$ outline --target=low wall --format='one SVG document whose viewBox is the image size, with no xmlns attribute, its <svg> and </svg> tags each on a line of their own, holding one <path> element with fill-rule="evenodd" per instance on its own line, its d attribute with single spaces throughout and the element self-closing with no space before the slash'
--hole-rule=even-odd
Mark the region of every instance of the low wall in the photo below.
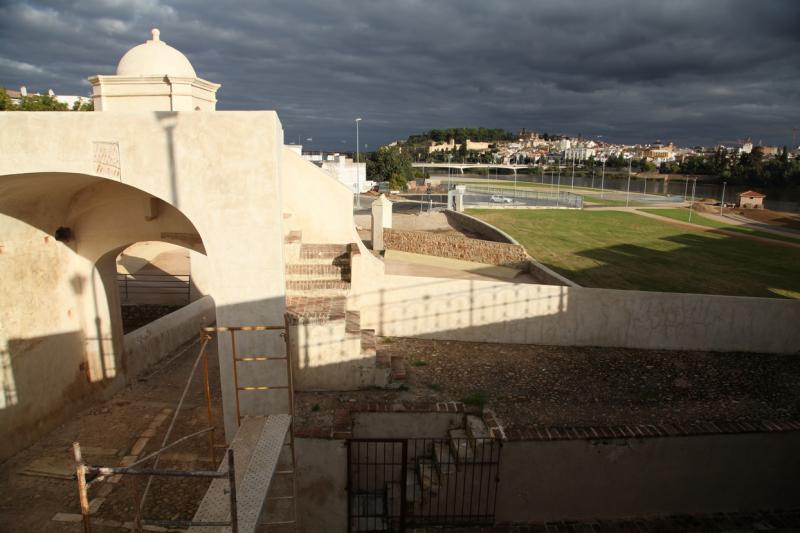
<svg viewBox="0 0 800 533">
<path fill-rule="evenodd" d="M 347 449 L 345 440 L 298 438 L 296 448 L 298 473 L 297 478 L 297 511 L 300 518 L 298 531 L 308 533 L 324 531 L 334 533 L 346 533 L 348 524 L 347 507 L 348 500 L 347 491 Z"/>
<path fill-rule="evenodd" d="M 800 301 L 778 299 L 635 291 L 467 280 L 386 275 L 379 285 L 351 296 L 351 300 L 361 311 L 362 328 L 375 329 L 378 335 L 482 342 L 620 347 L 646 349 L 775 353 L 797 353 L 800 349 Z"/>
<path fill-rule="evenodd" d="M 473 239 L 458 235 L 447 235 L 422 231 L 407 231 L 388 229 L 384 230 L 384 244 L 386 249 L 443 257 L 494 265 L 523 269 L 527 269 L 528 263 L 528 257 L 523 247 L 519 245 Z"/>
<path fill-rule="evenodd" d="M 447 209 L 444 212 L 447 219 L 451 226 L 460 230 L 480 236 L 483 239 L 500 243 L 520 245 L 515 239 L 501 230 L 479 219 L 466 214 Z"/>
<path fill-rule="evenodd" d="M 795 482 L 800 476 L 800 456 L 796 452 L 800 443 L 800 431 L 771 433 L 732 434 L 633 439 L 579 440 L 536 442 L 525 441 L 504 443 L 500 465 L 496 518 L 497 523 L 514 523 L 696 514 L 769 509 L 792 509 L 800 507 L 800 492 L 795 489 Z"/>
<path fill-rule="evenodd" d="M 211 296 L 204 296 L 194 302 L 129 333 L 124 336 L 124 355 L 127 367 L 127 375 L 129 379 L 133 379 L 142 371 L 165 355 L 170 353 L 193 338 L 197 338 L 201 327 L 209 325 L 215 321 L 215 305 Z"/>
</svg>

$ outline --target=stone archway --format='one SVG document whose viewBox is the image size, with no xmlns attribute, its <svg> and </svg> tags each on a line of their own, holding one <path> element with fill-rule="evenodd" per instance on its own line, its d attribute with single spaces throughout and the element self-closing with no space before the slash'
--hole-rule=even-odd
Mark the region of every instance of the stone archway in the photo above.
<svg viewBox="0 0 800 533">
<path fill-rule="evenodd" d="M 0 376 L 3 391 L 0 420 L 4 435 L 0 447 L 0 459 L 31 442 L 91 399 L 109 394 L 130 379 L 125 355 L 116 279 L 116 255 L 131 243 L 144 240 L 157 240 L 181 245 L 201 256 L 205 253 L 202 238 L 192 222 L 175 207 L 136 188 L 106 179 L 82 174 L 56 173 L 36 173 L 0 176 L 0 269 L 3 279 L 0 289 Z"/>
</svg>

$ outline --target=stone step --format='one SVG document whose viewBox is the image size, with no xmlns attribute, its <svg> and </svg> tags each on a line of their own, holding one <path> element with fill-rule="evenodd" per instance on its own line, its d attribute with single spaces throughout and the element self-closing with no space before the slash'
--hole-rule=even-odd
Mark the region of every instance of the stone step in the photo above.
<svg viewBox="0 0 800 533">
<path fill-rule="evenodd" d="M 432 459 L 423 457 L 417 459 L 418 470 L 417 468 L 421 488 L 423 492 L 439 493 L 438 492 L 440 486 L 437 471 Z"/>
<path fill-rule="evenodd" d="M 346 281 L 336 280 L 286 280 L 286 288 L 287 292 L 310 291 L 348 291 L 350 288 L 350 283 Z"/>
<path fill-rule="evenodd" d="M 451 453 L 448 445 L 442 442 L 436 442 L 433 444 L 434 452 L 434 460 L 439 476 L 444 476 L 449 475 L 456 471 L 457 465 Z"/>
<path fill-rule="evenodd" d="M 458 428 L 449 430 L 449 442 L 451 453 L 459 464 L 464 464 L 473 461 L 474 457 L 474 449 L 470 443 L 470 439 L 465 429 Z"/>
<path fill-rule="evenodd" d="M 303 244 L 301 248 L 301 259 L 307 259 L 311 260 L 316 259 L 334 259 L 343 256 L 349 256 L 349 246 L 345 244 L 344 245 L 336 244 Z"/>
<path fill-rule="evenodd" d="M 466 432 L 473 441 L 473 445 L 477 441 L 490 438 L 491 434 L 483 421 L 480 417 L 473 415 L 466 415 Z"/>
<path fill-rule="evenodd" d="M 349 264 L 338 265 L 326 263 L 297 263 L 287 265 L 286 270 L 286 280 L 321 280 L 350 281 L 350 268 Z"/>
</svg>

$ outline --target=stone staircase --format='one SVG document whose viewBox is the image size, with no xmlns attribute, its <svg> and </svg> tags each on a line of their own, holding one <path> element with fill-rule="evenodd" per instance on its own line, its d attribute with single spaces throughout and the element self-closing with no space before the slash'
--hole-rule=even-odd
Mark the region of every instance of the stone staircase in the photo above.
<svg viewBox="0 0 800 533">
<path fill-rule="evenodd" d="M 496 486 L 493 481 L 497 475 L 500 447 L 498 442 L 490 437 L 490 433 L 480 417 L 466 414 L 463 427 L 450 429 L 446 439 L 424 439 L 424 445 L 419 449 L 410 442 L 406 465 L 405 501 L 396 474 L 379 489 L 354 495 L 351 501 L 351 514 L 354 531 L 371 531 L 394 530 L 403 510 L 407 521 L 413 516 L 415 523 L 429 521 L 430 525 L 457 524 L 460 518 L 480 521 L 481 515 L 489 509 L 489 501 L 493 499 Z"/>
<path fill-rule="evenodd" d="M 407 377 L 403 358 L 391 357 L 378 351 L 374 330 L 361 328 L 360 311 L 348 308 L 348 297 L 351 286 L 351 257 L 357 250 L 357 244 L 315 244 L 302 242 L 302 232 L 289 229 L 285 235 L 286 281 L 286 299 L 290 325 L 298 328 L 295 333 L 298 371 L 295 377 L 299 389 L 345 390 L 371 387 L 398 388 Z M 284 215 L 285 226 L 289 226 L 290 215 Z"/>
</svg>

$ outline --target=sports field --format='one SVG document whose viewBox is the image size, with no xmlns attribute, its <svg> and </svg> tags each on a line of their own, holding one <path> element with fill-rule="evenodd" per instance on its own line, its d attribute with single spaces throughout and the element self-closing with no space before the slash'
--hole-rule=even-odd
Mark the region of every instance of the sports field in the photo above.
<svg viewBox="0 0 800 533">
<path fill-rule="evenodd" d="M 800 249 L 778 246 L 699 230 L 695 231 L 635 214 L 620 211 L 560 210 L 487 210 L 475 209 L 467 212 L 504 230 L 520 242 L 531 256 L 583 286 L 623 289 L 770 297 L 800 298 Z"/>
</svg>

